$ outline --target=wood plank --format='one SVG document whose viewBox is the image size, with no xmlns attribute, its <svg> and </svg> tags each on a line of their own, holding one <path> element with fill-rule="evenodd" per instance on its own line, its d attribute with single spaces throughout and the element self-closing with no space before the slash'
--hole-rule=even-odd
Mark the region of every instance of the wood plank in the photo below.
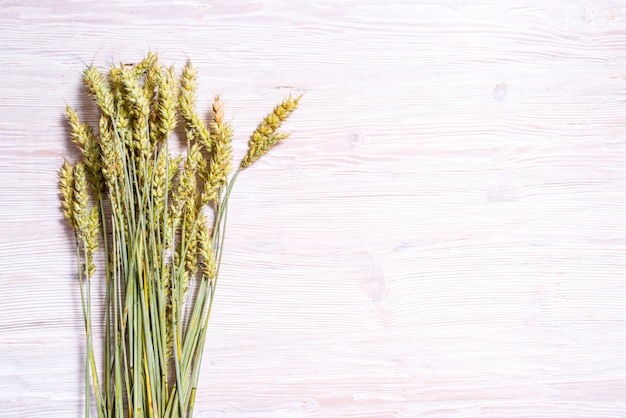
<svg viewBox="0 0 626 418">
<path fill-rule="evenodd" d="M 150 49 L 179 67 L 189 56 L 200 72 L 200 110 L 206 113 L 213 93 L 221 93 L 226 102 L 226 116 L 236 126 L 235 155 L 242 157 L 249 133 L 278 100 L 291 92 L 307 93 L 286 127 L 294 135 L 239 178 L 232 200 L 225 257 L 197 398 L 196 417 L 622 417 L 626 408 L 626 282 L 626 140 L 624 96 L 626 89 L 626 4 L 618 1 L 456 1 L 434 2 L 353 0 L 304 2 L 235 0 L 227 3 L 176 1 L 0 1 L 0 203 L 0 282 L 3 298 L 0 308 L 0 416 L 29 418 L 81 416 L 83 409 L 83 332 L 71 238 L 62 218 L 56 184 L 62 157 L 76 158 L 62 115 L 66 102 L 79 108 L 88 121 L 95 122 L 93 106 L 81 90 L 80 75 L 85 66 L 137 61 Z"/>
</svg>

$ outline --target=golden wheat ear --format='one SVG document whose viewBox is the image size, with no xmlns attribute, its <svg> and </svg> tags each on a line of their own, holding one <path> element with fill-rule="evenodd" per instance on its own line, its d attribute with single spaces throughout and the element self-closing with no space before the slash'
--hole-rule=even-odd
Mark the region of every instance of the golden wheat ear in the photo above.
<svg viewBox="0 0 626 418">
<path fill-rule="evenodd" d="M 213 151 L 210 158 L 208 171 L 202 198 L 203 204 L 217 204 L 219 200 L 221 192 L 228 182 L 228 176 L 232 171 L 232 148 L 231 144 L 233 133 L 232 127 L 228 123 L 224 122 L 224 111 L 223 104 L 218 94 L 215 98 L 212 106 L 213 114 L 213 121 L 210 125 L 210 131 L 213 142 Z"/>
<path fill-rule="evenodd" d="M 302 95 L 296 96 L 290 96 L 278 105 L 266 116 L 253 133 L 250 138 L 248 151 L 241 163 L 240 169 L 245 169 L 254 163 L 271 149 L 277 143 L 289 137 L 289 134 L 277 132 L 281 125 L 297 107 Z"/>
<path fill-rule="evenodd" d="M 73 207 L 74 195 L 74 167 L 65 159 L 59 173 L 59 186 L 62 198 L 62 204 L 64 216 L 72 228 L 76 230 L 76 223 L 74 217 Z"/>
</svg>

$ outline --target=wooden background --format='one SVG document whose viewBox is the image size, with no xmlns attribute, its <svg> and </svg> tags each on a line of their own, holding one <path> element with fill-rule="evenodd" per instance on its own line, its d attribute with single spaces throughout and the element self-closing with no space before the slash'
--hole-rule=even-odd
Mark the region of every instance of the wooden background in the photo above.
<svg viewBox="0 0 626 418">
<path fill-rule="evenodd" d="M 286 128 L 294 135 L 241 177 L 232 199 L 225 259 L 202 370 L 196 417 L 357 417 L 361 418 L 422 417 L 626 417 L 626 2 L 614 0 L 427 1 L 398 0 L 290 1 L 134 1 L 0 0 L 0 417 L 79 417 L 83 408 L 83 331 L 71 238 L 60 211 L 56 174 L 64 157 L 76 157 L 62 114 L 67 102 L 95 120 L 79 82 L 84 66 L 136 62 L 150 50 L 179 68 L 189 56 L 200 72 L 201 111 L 207 111 L 212 94 L 221 92 L 236 130 L 236 156 L 243 156 L 248 136 L 264 114 L 290 92 L 307 92 Z"/>
</svg>

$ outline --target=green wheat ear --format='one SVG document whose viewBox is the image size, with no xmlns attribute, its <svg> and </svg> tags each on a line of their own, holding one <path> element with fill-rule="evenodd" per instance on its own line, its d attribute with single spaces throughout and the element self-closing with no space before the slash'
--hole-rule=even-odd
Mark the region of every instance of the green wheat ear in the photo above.
<svg viewBox="0 0 626 418">
<path fill-rule="evenodd" d="M 74 164 L 64 161 L 59 173 L 59 185 L 63 215 L 74 231 L 81 299 L 86 339 L 85 374 L 85 416 L 89 417 L 92 392 L 99 418 L 150 417 L 179 418 L 192 416 L 203 351 L 223 253 L 228 203 L 237 176 L 287 135 L 277 130 L 296 108 L 301 96 L 287 98 L 266 116 L 250 138 L 248 152 L 233 174 L 233 128 L 224 119 L 224 104 L 219 96 L 214 96 L 211 119 L 205 120 L 196 113 L 197 72 L 188 60 L 179 79 L 172 67 L 160 66 L 156 54 L 150 54 L 135 66 L 113 66 L 105 75 L 93 66 L 85 69 L 82 82 L 101 112 L 98 126 L 93 128 L 81 120 L 77 112 L 68 105 L 65 111 L 70 128 L 70 139 L 81 150 L 81 159 Z M 98 262 L 104 263 L 98 270 L 105 280 L 104 327 L 92 320 L 91 281 L 99 279 L 95 269 Z M 183 155 L 172 155 L 167 144 L 180 121 L 186 134 L 187 148 Z M 94 329 L 104 336 L 103 359 L 97 359 L 94 345 Z"/>
</svg>

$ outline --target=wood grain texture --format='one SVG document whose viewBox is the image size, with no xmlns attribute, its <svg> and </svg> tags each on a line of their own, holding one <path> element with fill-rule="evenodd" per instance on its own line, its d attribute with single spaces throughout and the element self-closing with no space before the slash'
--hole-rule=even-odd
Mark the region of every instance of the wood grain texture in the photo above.
<svg viewBox="0 0 626 418">
<path fill-rule="evenodd" d="M 95 116 L 79 85 L 84 66 L 137 61 L 151 48 L 165 61 L 180 64 L 189 56 L 199 69 L 204 112 L 214 92 L 222 94 L 236 130 L 236 155 L 243 156 L 248 135 L 269 108 L 291 91 L 307 93 L 286 128 L 295 134 L 239 179 L 232 201 L 224 264 L 203 366 L 196 411 L 197 417 L 357 417 L 361 418 L 422 417 L 625 417 L 626 409 L 626 2 L 612 0 L 488 1 L 457 0 L 436 2 L 355 0 L 304 2 L 286 1 L 139 1 L 0 0 L 0 261 L 0 415 L 4 417 L 69 417 L 82 415 L 83 330 L 70 233 L 62 219 L 56 185 L 58 168 L 64 156 L 75 156 L 62 116 L 65 102 L 78 107 L 92 122 Z"/>
</svg>

